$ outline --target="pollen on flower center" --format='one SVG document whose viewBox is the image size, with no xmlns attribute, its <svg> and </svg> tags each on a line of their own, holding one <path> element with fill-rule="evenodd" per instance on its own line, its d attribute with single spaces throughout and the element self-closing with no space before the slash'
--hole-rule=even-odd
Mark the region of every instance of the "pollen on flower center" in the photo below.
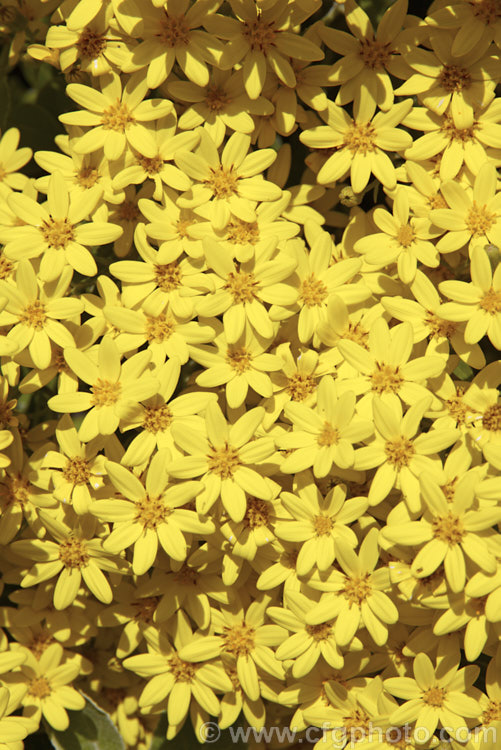
<svg viewBox="0 0 501 750">
<path fill-rule="evenodd" d="M 221 111 L 232 101 L 223 88 L 220 87 L 215 84 L 209 84 L 206 88 L 206 92 L 205 101 L 208 108 L 211 112 L 219 113 Z"/>
<path fill-rule="evenodd" d="M 178 236 L 181 239 L 189 238 L 189 234 L 188 229 L 194 222 L 190 219 L 179 219 L 175 225 Z"/>
<path fill-rule="evenodd" d="M 36 698 L 41 699 L 47 698 L 51 694 L 52 690 L 49 682 L 46 677 L 40 676 L 31 680 L 29 684 L 28 690 L 28 694 Z"/>
<path fill-rule="evenodd" d="M 270 518 L 270 506 L 266 501 L 255 497 L 250 497 L 247 502 L 247 506 L 245 515 L 243 521 L 245 527 L 252 529 L 268 525 Z"/>
<path fill-rule="evenodd" d="M 404 224 L 406 225 L 401 225 L 397 233 L 397 240 L 400 245 L 405 248 L 409 247 L 414 243 L 415 239 L 415 234 L 414 230 L 410 224 Z"/>
<path fill-rule="evenodd" d="M 135 123 L 135 119 L 128 107 L 125 103 L 117 99 L 117 101 L 109 107 L 103 111 L 101 121 L 102 127 L 107 130 L 111 130 L 119 132 L 123 132 L 133 123 Z"/>
<path fill-rule="evenodd" d="M 307 633 L 311 636 L 314 641 L 320 641 L 329 639 L 332 635 L 332 623 L 328 622 L 315 625 L 307 625 L 305 629 Z"/>
<path fill-rule="evenodd" d="M 153 157 L 147 157 L 141 154 L 136 154 L 136 161 L 145 171 L 148 175 L 152 175 L 157 174 L 161 171 L 164 165 L 164 161 L 160 155 Z"/>
<path fill-rule="evenodd" d="M 172 412 L 166 404 L 155 407 L 146 407 L 144 413 L 142 426 L 144 430 L 153 433 L 163 432 L 169 427 L 172 422 Z"/>
<path fill-rule="evenodd" d="M 89 166 L 83 167 L 76 173 L 75 182 L 82 187 L 86 189 L 90 188 L 100 179 L 100 175 L 98 169 L 94 167 Z"/>
<path fill-rule="evenodd" d="M 243 35 L 247 40 L 252 50 L 258 50 L 265 53 L 270 46 L 274 45 L 275 38 L 277 33 L 274 22 L 264 22 L 260 16 L 256 21 L 243 23 Z"/>
<path fill-rule="evenodd" d="M 447 690 L 443 688 L 437 687 L 432 687 L 423 692 L 423 701 L 430 706 L 438 708 L 438 707 L 442 707 L 447 694 Z"/>
<path fill-rule="evenodd" d="M 172 48 L 179 46 L 188 46 L 190 39 L 190 27 L 184 15 L 176 16 L 171 16 L 164 11 L 164 15 L 160 22 L 161 29 L 156 35 L 163 43 Z"/>
<path fill-rule="evenodd" d="M 89 27 L 85 27 L 80 36 L 76 44 L 80 57 L 93 60 L 98 57 L 106 46 L 106 40 L 103 34 L 101 34 Z"/>
<path fill-rule="evenodd" d="M 319 434 L 317 438 L 317 442 L 319 446 L 326 446 L 328 447 L 334 445 L 338 442 L 339 438 L 339 434 L 338 430 L 334 427 L 329 422 L 325 421 L 322 431 Z"/>
<path fill-rule="evenodd" d="M 189 585 L 196 587 L 198 586 L 199 578 L 198 572 L 191 568 L 184 562 L 181 568 L 174 577 L 174 580 L 184 586 Z"/>
<path fill-rule="evenodd" d="M 240 374 L 250 369 L 252 361 L 252 356 L 250 352 L 245 349 L 245 346 L 237 349 L 233 348 L 228 348 L 226 356 L 226 361 L 236 372 Z"/>
<path fill-rule="evenodd" d="M 429 326 L 431 337 L 438 338 L 444 337 L 449 338 L 456 332 L 457 324 L 453 322 L 442 319 L 433 313 L 429 311 L 424 321 Z"/>
<path fill-rule="evenodd" d="M 212 190 L 214 197 L 221 199 L 228 198 L 234 195 L 238 195 L 238 175 L 233 171 L 233 167 L 226 168 L 226 167 L 221 166 L 216 168 L 210 168 L 210 176 L 203 182 Z"/>
<path fill-rule="evenodd" d="M 360 605 L 367 597 L 371 592 L 371 586 L 369 582 L 369 574 L 367 573 L 359 577 L 351 577 L 347 579 L 343 589 L 341 591 L 345 598 L 352 604 Z"/>
<path fill-rule="evenodd" d="M 42 301 L 37 299 L 26 306 L 23 312 L 19 317 L 19 322 L 24 324 L 37 330 L 41 330 L 45 325 L 47 318 L 45 310 L 45 305 Z"/>
<path fill-rule="evenodd" d="M 141 214 L 138 207 L 136 202 L 132 201 L 125 201 L 117 207 L 117 216 L 119 220 L 124 221 L 133 222 L 137 221 Z"/>
<path fill-rule="evenodd" d="M 469 4 L 475 16 L 488 25 L 494 24 L 501 15 L 501 9 L 497 1 L 498 0 L 473 0 Z"/>
<path fill-rule="evenodd" d="M 251 303 L 257 296 L 258 281 L 255 278 L 253 274 L 241 271 L 229 272 L 224 288 L 229 290 L 235 303 Z"/>
<path fill-rule="evenodd" d="M 51 218 L 47 221 L 43 220 L 39 229 L 46 243 L 51 247 L 57 249 L 65 248 L 68 243 L 74 239 L 74 226 L 65 218 L 60 220 Z"/>
<path fill-rule="evenodd" d="M 368 340 L 369 332 L 358 322 L 354 323 L 350 322 L 345 330 L 344 330 L 341 338 L 344 338 L 355 342 L 367 349 L 368 347 Z"/>
<path fill-rule="evenodd" d="M 487 726 L 496 721 L 501 721 L 501 700 L 490 699 L 484 712 L 482 713 L 481 722 L 483 726 Z"/>
<path fill-rule="evenodd" d="M 448 209 L 448 204 L 440 193 L 436 193 L 428 197 L 428 206 L 432 209 L 444 208 Z"/>
<path fill-rule="evenodd" d="M 226 240 L 232 244 L 247 244 L 255 245 L 259 240 L 259 227 L 257 222 L 246 222 L 240 219 L 236 218 L 229 222 L 226 228 L 227 234 Z"/>
<path fill-rule="evenodd" d="M 90 389 L 93 395 L 91 404 L 97 407 L 110 406 L 117 402 L 120 396 L 121 390 L 121 384 L 118 382 L 113 382 L 104 379 L 98 378 L 95 384 Z"/>
<path fill-rule="evenodd" d="M 136 511 L 136 522 L 143 524 L 144 528 L 152 529 L 156 529 L 158 525 L 164 522 L 173 511 L 166 505 L 161 497 L 153 497 L 146 495 L 142 498 L 135 501 Z"/>
<path fill-rule="evenodd" d="M 29 483 L 25 478 L 18 474 L 19 475 L 5 476 L 0 485 L 0 502 L 5 508 L 15 504 L 19 505 L 22 507 L 28 502 L 30 497 L 29 490 Z"/>
<path fill-rule="evenodd" d="M 359 55 L 366 66 L 373 70 L 384 67 L 390 57 L 391 53 L 389 44 L 384 44 L 373 39 L 373 40 L 365 38 L 359 40 L 360 45 Z"/>
<path fill-rule="evenodd" d="M 351 730 L 360 731 L 360 728 L 368 728 L 370 723 L 370 717 L 364 710 L 359 708 L 356 708 L 347 715 L 343 717 L 343 725 L 347 730 Z"/>
<path fill-rule="evenodd" d="M 301 282 L 300 288 L 299 297 L 307 307 L 312 307 L 321 305 L 328 295 L 328 289 L 324 282 L 312 273 Z"/>
<path fill-rule="evenodd" d="M 307 398 L 312 393 L 316 390 L 317 384 L 315 379 L 312 375 L 307 375 L 297 372 L 287 378 L 288 382 L 285 389 L 293 401 L 301 402 Z"/>
<path fill-rule="evenodd" d="M 451 115 L 445 114 L 442 119 L 442 124 L 439 130 L 442 132 L 448 137 L 451 142 L 456 141 L 461 143 L 465 143 L 474 140 L 474 133 L 478 126 L 479 125 L 475 122 L 469 128 L 459 128 L 455 126 L 454 121 Z"/>
<path fill-rule="evenodd" d="M 317 536 L 322 536 L 330 534 L 333 528 L 334 524 L 332 518 L 328 516 L 322 515 L 316 515 L 313 520 L 313 525 Z"/>
<path fill-rule="evenodd" d="M 440 486 L 441 489 L 446 499 L 449 504 L 453 502 L 455 494 L 456 485 L 459 477 L 455 477 L 445 484 Z"/>
<path fill-rule="evenodd" d="M 371 122 L 363 123 L 358 123 L 354 121 L 345 133 L 343 145 L 348 148 L 354 153 L 359 152 L 364 155 L 368 152 L 373 152 L 376 148 L 375 140 L 376 136 L 376 132 L 374 127 Z"/>
<path fill-rule="evenodd" d="M 253 650 L 255 642 L 255 629 L 243 621 L 240 625 L 235 625 L 231 627 L 225 626 L 223 630 L 224 650 L 228 653 L 234 655 L 235 657 L 246 656 Z"/>
<path fill-rule="evenodd" d="M 479 206 L 474 200 L 472 206 L 467 215 L 465 222 L 468 229 L 473 236 L 480 236 L 485 234 L 492 226 L 496 220 L 495 214 L 487 211 L 485 205 Z"/>
<path fill-rule="evenodd" d="M 157 607 L 161 597 L 153 597 L 146 597 L 135 601 L 131 604 L 135 611 L 134 620 L 142 622 L 146 624 L 151 624 Z"/>
<path fill-rule="evenodd" d="M 449 544 L 451 546 L 455 545 L 461 542 L 465 532 L 461 519 L 457 516 L 451 513 L 450 513 L 445 516 L 436 517 L 433 519 L 432 526 L 434 537 Z"/>
<path fill-rule="evenodd" d="M 69 482 L 73 484 L 83 484 L 87 482 L 91 475 L 89 467 L 88 461 L 81 457 L 76 456 L 68 460 L 67 464 L 62 473 L 62 476 Z"/>
<path fill-rule="evenodd" d="M 153 341 L 157 343 L 160 343 L 169 339 L 173 332 L 175 327 L 175 321 L 168 315 L 162 314 L 158 316 L 146 316 L 146 334 L 148 341 Z"/>
<path fill-rule="evenodd" d="M 241 463 L 237 449 L 234 448 L 226 443 L 224 446 L 216 447 L 210 446 L 208 457 L 208 467 L 209 471 L 218 475 L 223 479 L 228 479 L 232 478 L 234 473 Z"/>
<path fill-rule="evenodd" d="M 46 632 L 47 631 L 43 631 L 34 636 L 31 642 L 28 647 L 33 654 L 38 661 L 42 655 L 45 651 L 55 640 L 52 635 Z"/>
<path fill-rule="evenodd" d="M 391 441 L 386 441 L 384 449 L 388 459 L 389 463 L 394 465 L 398 470 L 408 465 L 415 452 L 412 442 L 403 436 L 401 436 Z"/>
<path fill-rule="evenodd" d="M 84 541 L 76 537 L 71 536 L 59 544 L 59 557 L 64 566 L 70 568 L 78 568 L 86 566 L 89 560 L 89 556 Z"/>
<path fill-rule="evenodd" d="M 479 303 L 480 307 L 491 315 L 495 315 L 501 312 L 501 291 L 495 290 L 491 287 L 483 296 Z"/>
<path fill-rule="evenodd" d="M 470 86 L 471 82 L 471 76 L 468 70 L 454 65 L 445 65 L 442 69 L 438 78 L 439 83 L 447 92 L 458 92 Z"/>
<path fill-rule="evenodd" d="M 165 292 L 171 292 L 180 286 L 182 281 L 182 274 L 177 262 L 172 262 L 167 264 L 156 264 L 154 267 L 155 280 L 158 287 Z"/>
<path fill-rule="evenodd" d="M 404 382 L 404 378 L 401 374 L 398 366 L 394 367 L 394 366 L 383 363 L 376 362 L 376 369 L 370 374 L 371 390 L 380 395 L 384 393 L 397 393 Z"/>
<path fill-rule="evenodd" d="M 493 404 L 487 408 L 483 414 L 482 419 L 482 426 L 486 429 L 492 431 L 497 431 L 501 430 L 501 404 Z"/>
<path fill-rule="evenodd" d="M 187 662 L 182 660 L 175 654 L 168 659 L 169 667 L 177 683 L 178 682 L 191 682 L 195 676 L 196 672 L 200 665 Z"/>
</svg>

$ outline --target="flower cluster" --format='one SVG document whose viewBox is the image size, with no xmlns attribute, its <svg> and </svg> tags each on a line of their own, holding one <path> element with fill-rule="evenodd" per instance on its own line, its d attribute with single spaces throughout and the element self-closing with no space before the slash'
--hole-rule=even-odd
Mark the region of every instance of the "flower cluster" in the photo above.
<svg viewBox="0 0 501 750">
<path fill-rule="evenodd" d="M 225 729 L 242 717 L 255 729 L 280 720 L 300 732 L 310 726 L 389 729 L 382 741 L 358 737 L 359 750 L 408 750 L 438 746 L 438 730 L 446 728 L 453 750 L 492 749 L 492 730 L 501 731 L 501 269 L 501 98 L 501 7 L 498 0 L 434 0 L 423 19 L 408 14 L 407 0 L 392 2 L 376 28 L 354 0 L 336 6 L 321 20 L 321 0 L 8 0 L 0 20 L 10 37 L 10 64 L 25 56 L 53 65 L 65 79 L 73 110 L 59 116 L 66 131 L 52 151 L 19 148 L 20 132 L 11 126 L 0 139 L 0 569 L 5 590 L 0 609 L 0 749 L 17 750 L 42 721 L 62 731 L 89 696 L 111 716 L 128 747 L 147 750 L 160 716 L 166 712 L 169 740 L 189 721 L 198 735 L 211 716 Z"/>
</svg>

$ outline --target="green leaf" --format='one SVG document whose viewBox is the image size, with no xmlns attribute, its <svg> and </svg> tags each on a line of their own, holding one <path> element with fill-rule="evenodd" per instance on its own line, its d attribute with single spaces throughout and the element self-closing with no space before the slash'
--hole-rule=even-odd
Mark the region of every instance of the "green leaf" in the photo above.
<svg viewBox="0 0 501 750">
<path fill-rule="evenodd" d="M 216 750 L 247 750 L 247 744 L 240 739 L 234 739 L 229 729 L 221 730 L 216 739 L 212 733 L 207 744 L 201 744 L 196 737 L 191 723 L 188 717 L 178 736 L 170 740 L 165 739 L 168 726 L 166 712 L 161 715 L 160 720 L 156 728 L 149 750 L 197 750 L 197 748 Z M 218 725 L 214 718 L 210 722 L 212 729 Z M 233 730 L 239 725 L 235 724 Z"/>
<path fill-rule="evenodd" d="M 461 360 L 453 372 L 454 375 L 460 380 L 466 381 L 471 380 L 474 374 L 474 370 L 468 365 Z"/>
<path fill-rule="evenodd" d="M 54 731 L 50 726 L 46 724 L 46 729 L 53 746 L 57 750 L 126 750 L 124 741 L 107 713 L 100 708 L 86 696 L 86 707 L 81 711 L 75 712 L 69 711 L 70 719 L 70 726 L 65 732 Z"/>
</svg>

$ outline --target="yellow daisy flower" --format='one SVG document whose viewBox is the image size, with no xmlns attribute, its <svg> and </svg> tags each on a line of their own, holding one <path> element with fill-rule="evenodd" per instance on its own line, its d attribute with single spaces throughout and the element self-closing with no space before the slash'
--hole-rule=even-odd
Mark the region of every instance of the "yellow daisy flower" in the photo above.
<svg viewBox="0 0 501 750">
<path fill-rule="evenodd" d="M 33 154 L 32 149 L 25 147 L 18 149 L 20 138 L 20 131 L 16 128 L 10 128 L 0 137 L 0 185 L 11 190 L 22 191 L 28 181 L 27 177 L 18 171 L 29 162 Z"/>
<path fill-rule="evenodd" d="M 198 260 L 203 260 L 204 253 L 201 240 L 195 235 L 193 231 L 200 219 L 191 209 L 181 208 L 177 205 L 178 196 L 177 192 L 164 187 L 162 201 L 162 205 L 150 200 L 145 199 L 141 200 L 141 211 L 148 221 L 145 227 L 146 235 L 157 242 L 161 243 L 162 252 L 171 263 L 185 253 L 188 257 Z M 140 235 L 137 241 L 144 246 L 144 241 Z"/>
<path fill-rule="evenodd" d="M 498 6 L 490 0 L 478 0 L 472 3 L 453 2 L 432 7 L 430 13 L 425 20 L 429 26 L 456 30 L 451 52 L 456 58 L 466 55 L 476 48 L 482 48 L 494 40 L 499 48 L 501 45 L 501 13 Z"/>
</svg>

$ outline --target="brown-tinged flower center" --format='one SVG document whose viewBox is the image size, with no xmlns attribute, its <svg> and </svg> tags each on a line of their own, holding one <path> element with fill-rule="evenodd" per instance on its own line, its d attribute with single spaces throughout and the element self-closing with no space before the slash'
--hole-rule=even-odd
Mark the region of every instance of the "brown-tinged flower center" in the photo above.
<svg viewBox="0 0 501 750">
<path fill-rule="evenodd" d="M 228 167 L 220 166 L 216 168 L 209 167 L 210 176 L 204 182 L 212 191 L 214 197 L 220 199 L 225 199 L 229 198 L 233 195 L 238 195 L 238 183 L 239 177 L 233 170 L 232 166 Z"/>
<path fill-rule="evenodd" d="M 97 167 L 87 166 L 81 168 L 76 174 L 75 178 L 75 182 L 83 188 L 88 189 L 98 182 L 100 175 Z"/>
<path fill-rule="evenodd" d="M 337 429 L 329 422 L 325 421 L 324 425 L 322 429 L 317 438 L 317 442 L 319 446 L 324 446 L 329 447 L 338 443 L 339 437 L 339 433 Z"/>
<path fill-rule="evenodd" d="M 319 641 L 328 640 L 332 635 L 332 623 L 330 622 L 314 625 L 307 625 L 305 629 L 314 641 Z"/>
<path fill-rule="evenodd" d="M 0 484 L 0 503 L 4 509 L 12 505 L 16 504 L 22 507 L 29 501 L 30 497 L 29 489 L 30 485 L 28 481 L 24 477 L 19 474 L 15 475 L 6 475 Z"/>
<path fill-rule="evenodd" d="M 482 419 L 482 427 L 490 431 L 497 431 L 501 430 L 501 404 L 493 404 L 487 408 L 483 414 Z"/>
<path fill-rule="evenodd" d="M 343 725 L 347 730 L 353 731 L 356 735 L 356 731 L 364 730 L 368 728 L 370 724 L 370 716 L 362 709 L 356 708 L 347 715 L 342 717 Z"/>
<path fill-rule="evenodd" d="M 159 406 L 145 408 L 142 426 L 144 430 L 153 433 L 163 432 L 171 425 L 173 416 L 171 411 L 166 404 Z"/>
<path fill-rule="evenodd" d="M 285 389 L 293 401 L 301 402 L 316 390 L 317 385 L 315 377 L 297 372 L 287 378 L 287 385 Z"/>
<path fill-rule="evenodd" d="M 147 157 L 141 154 L 136 154 L 136 161 L 145 171 L 149 175 L 154 175 L 159 173 L 163 169 L 164 163 L 163 159 L 159 154 L 154 157 Z"/>
<path fill-rule="evenodd" d="M 33 654 L 38 661 L 41 656 L 45 651 L 55 640 L 52 635 L 45 631 L 43 631 L 33 636 L 31 643 L 28 646 L 29 649 Z"/>
<path fill-rule="evenodd" d="M 98 378 L 95 384 L 90 389 L 93 395 L 91 402 L 93 406 L 100 407 L 113 405 L 119 400 L 122 387 L 119 382 L 114 382 L 104 379 Z"/>
<path fill-rule="evenodd" d="M 160 24 L 160 29 L 156 36 L 167 46 L 172 48 L 179 47 L 184 47 L 188 46 L 190 39 L 190 27 L 184 15 L 172 16 L 168 14 L 164 10 L 164 15 L 161 19 Z"/>
<path fill-rule="evenodd" d="M 180 286 L 182 281 L 182 272 L 176 261 L 166 264 L 156 264 L 154 267 L 155 280 L 158 287 L 163 291 L 168 293 L 174 290 Z"/>
<path fill-rule="evenodd" d="M 404 382 L 404 379 L 400 372 L 399 366 L 395 366 L 383 363 L 376 362 L 376 369 L 371 373 L 369 378 L 371 385 L 372 391 L 380 395 L 384 393 L 397 393 Z"/>
<path fill-rule="evenodd" d="M 262 51 L 265 55 L 270 46 L 274 46 L 274 44 L 277 33 L 274 22 L 265 22 L 260 15 L 255 21 L 248 21 L 243 24 L 243 35 L 247 40 L 252 50 Z"/>
<path fill-rule="evenodd" d="M 451 546 L 458 544 L 462 541 L 465 533 L 461 519 L 452 513 L 450 513 L 445 516 L 439 516 L 434 518 L 432 522 L 432 529 L 434 537 L 445 542 Z"/>
<path fill-rule="evenodd" d="M 144 528 L 152 529 L 156 529 L 158 525 L 164 522 L 173 511 L 166 505 L 162 497 L 152 497 L 147 494 L 142 498 L 135 501 L 136 511 L 136 521 L 144 526 Z"/>
<path fill-rule="evenodd" d="M 146 316 L 146 334 L 148 341 L 152 341 L 158 343 L 168 340 L 172 334 L 175 328 L 175 322 L 171 316 L 167 314 L 161 314 L 158 316 Z"/>
<path fill-rule="evenodd" d="M 376 131 L 371 122 L 363 123 L 357 123 L 354 120 L 345 133 L 344 138 L 343 146 L 349 149 L 354 153 L 360 153 L 365 155 L 376 150 L 375 137 L 376 139 Z"/>
<path fill-rule="evenodd" d="M 426 324 L 430 330 L 430 335 L 434 338 L 449 338 L 456 332 L 457 324 L 453 322 L 442 319 L 432 312 L 428 312 L 425 319 Z"/>
<path fill-rule="evenodd" d="M 28 694 L 36 698 L 41 699 L 47 698 L 51 694 L 52 690 L 49 682 L 46 677 L 40 676 L 31 680 L 29 684 L 28 690 Z"/>
<path fill-rule="evenodd" d="M 321 306 L 328 295 L 328 289 L 324 282 L 312 273 L 301 282 L 299 295 L 299 299 L 308 307 Z"/>
<path fill-rule="evenodd" d="M 487 726 L 496 721 L 501 721 L 501 700 L 489 699 L 486 709 L 482 712 L 481 722 L 483 726 Z"/>
<path fill-rule="evenodd" d="M 423 701 L 430 706 L 438 708 L 443 706 L 445 700 L 447 695 L 447 690 L 436 686 L 427 689 L 423 694 Z"/>
<path fill-rule="evenodd" d="M 37 330 L 41 330 L 45 325 L 47 318 L 45 304 L 40 300 L 37 299 L 26 306 L 22 314 L 18 316 L 19 322 L 24 324 Z"/>
<path fill-rule="evenodd" d="M 67 460 L 67 464 L 62 473 L 65 480 L 75 485 L 80 484 L 85 484 L 91 476 L 91 474 L 88 461 L 82 457 L 76 456 Z"/>
<path fill-rule="evenodd" d="M 257 222 L 246 222 L 237 218 L 235 218 L 229 222 L 226 228 L 227 236 L 226 240 L 232 244 L 247 244 L 255 245 L 259 240 L 259 227 Z"/>
<path fill-rule="evenodd" d="M 390 46 L 388 43 L 384 44 L 373 39 L 364 38 L 359 40 L 360 48 L 358 53 L 366 66 L 372 70 L 384 67 L 388 60 L 391 54 Z"/>
<path fill-rule="evenodd" d="M 208 470 L 218 475 L 223 479 L 229 479 L 233 477 L 234 473 L 241 464 L 241 461 L 237 450 L 226 443 L 219 447 L 210 446 L 208 457 Z"/>
<path fill-rule="evenodd" d="M 244 347 L 239 348 L 230 348 L 227 350 L 226 359 L 227 363 L 239 374 L 251 369 L 252 359 L 252 354 Z"/>
<path fill-rule="evenodd" d="M 442 123 L 439 131 L 442 132 L 448 137 L 450 142 L 456 141 L 463 144 L 471 141 L 475 139 L 475 131 L 479 124 L 475 121 L 470 127 L 464 128 L 457 128 L 451 115 L 445 114 L 442 119 Z"/>
<path fill-rule="evenodd" d="M 223 629 L 224 651 L 237 657 L 242 656 L 248 656 L 250 652 L 254 649 L 255 639 L 255 629 L 249 625 L 244 621 L 239 625 L 235 625 L 231 627 L 225 626 Z"/>
<path fill-rule="evenodd" d="M 235 303 L 251 303 L 257 296 L 257 290 L 260 283 L 255 279 L 254 274 L 237 270 L 229 273 L 224 288 L 229 290 Z"/>
<path fill-rule="evenodd" d="M 209 84 L 206 88 L 206 92 L 205 101 L 208 108 L 211 112 L 219 113 L 221 111 L 232 101 L 224 89 L 214 84 Z"/>
<path fill-rule="evenodd" d="M 268 525 L 270 518 L 270 505 L 266 501 L 259 498 L 251 497 L 248 498 L 246 512 L 243 521 L 245 527 L 252 529 Z"/>
<path fill-rule="evenodd" d="M 358 577 L 353 577 L 347 578 L 345 585 L 341 592 L 348 601 L 352 604 L 361 605 L 363 602 L 371 592 L 371 586 L 369 581 L 370 575 L 367 573 Z"/>
<path fill-rule="evenodd" d="M 412 442 L 403 436 L 401 436 L 390 441 L 386 441 L 384 448 L 389 463 L 400 469 L 408 465 L 414 454 L 415 450 Z"/>
<path fill-rule="evenodd" d="M 103 111 L 101 119 L 102 127 L 107 130 L 111 130 L 119 132 L 124 132 L 131 124 L 135 123 L 135 119 L 132 113 L 129 109 L 126 103 L 117 99 L 115 103 Z"/>
<path fill-rule="evenodd" d="M 139 599 L 133 602 L 132 606 L 135 612 L 134 616 L 134 620 L 150 625 L 153 621 L 153 617 L 161 597 L 156 597 L 152 596 Z"/>
<path fill-rule="evenodd" d="M 442 69 L 439 75 L 438 80 L 440 86 L 449 92 L 458 92 L 469 87 L 472 81 L 471 75 L 467 69 L 453 65 L 445 65 Z"/>
<path fill-rule="evenodd" d="M 441 489 L 446 499 L 447 503 L 452 503 L 454 499 L 455 495 L 456 485 L 459 477 L 455 477 L 445 484 L 441 485 Z"/>
<path fill-rule="evenodd" d="M 99 56 L 106 46 L 106 39 L 104 35 L 96 31 L 90 27 L 85 27 L 80 36 L 76 44 L 80 58 L 93 60 Z"/>
<path fill-rule="evenodd" d="M 487 25 L 493 25 L 501 16 L 501 9 L 498 0 L 472 0 L 468 3 L 473 12 L 474 16 Z"/>
<path fill-rule="evenodd" d="M 87 551 L 86 546 L 84 541 L 76 537 L 71 536 L 59 544 L 59 557 L 64 566 L 70 568 L 76 568 L 85 567 L 88 563 L 90 557 Z"/>
<path fill-rule="evenodd" d="M 194 569 L 189 567 L 186 563 L 183 563 L 182 568 L 174 575 L 174 580 L 184 586 L 189 585 L 197 587 L 199 582 L 199 574 Z"/>
<path fill-rule="evenodd" d="M 57 249 L 65 248 L 70 241 L 74 240 L 74 225 L 69 222 L 67 218 L 60 219 L 54 219 L 50 217 L 49 221 L 43 220 L 39 229 L 45 242 L 51 247 Z"/>
<path fill-rule="evenodd" d="M 168 659 L 169 667 L 177 683 L 178 682 L 191 682 L 195 676 L 196 672 L 200 665 L 181 660 L 177 655 L 174 655 Z"/>
<path fill-rule="evenodd" d="M 495 290 L 491 287 L 483 296 L 479 303 L 480 308 L 481 308 L 490 314 L 495 315 L 501 312 L 501 290 Z"/>
<path fill-rule="evenodd" d="M 130 200 L 126 200 L 117 207 L 116 216 L 119 221 L 132 222 L 137 222 L 137 221 L 141 215 L 141 213 L 136 202 Z"/>
</svg>

